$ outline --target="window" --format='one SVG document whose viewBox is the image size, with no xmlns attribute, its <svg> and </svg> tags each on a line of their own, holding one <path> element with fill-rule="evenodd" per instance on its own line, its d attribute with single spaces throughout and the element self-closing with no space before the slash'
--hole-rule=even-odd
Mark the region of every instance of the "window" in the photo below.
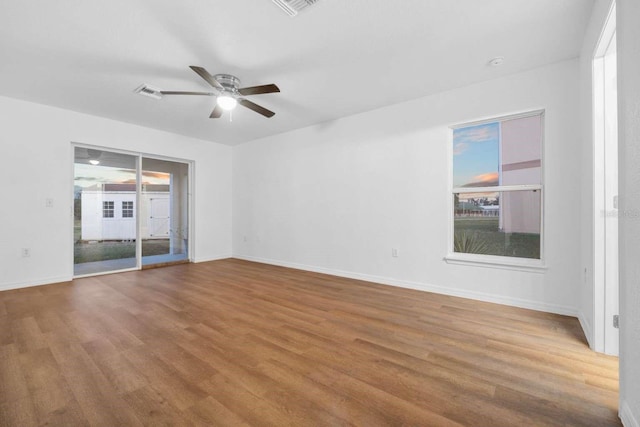
<svg viewBox="0 0 640 427">
<path fill-rule="evenodd" d="M 122 218 L 132 218 L 134 217 L 133 206 L 134 201 L 123 201 L 122 204 Z"/>
<path fill-rule="evenodd" d="M 103 201 L 103 218 L 114 218 L 114 201 Z"/>
<path fill-rule="evenodd" d="M 451 257 L 481 262 L 491 262 L 511 264 L 540 264 L 542 257 L 542 229 L 543 211 L 542 160 L 543 112 L 539 111 L 520 115 L 507 117 L 478 123 L 458 126 L 453 128 L 452 233 L 452 241 L 450 247 Z"/>
</svg>

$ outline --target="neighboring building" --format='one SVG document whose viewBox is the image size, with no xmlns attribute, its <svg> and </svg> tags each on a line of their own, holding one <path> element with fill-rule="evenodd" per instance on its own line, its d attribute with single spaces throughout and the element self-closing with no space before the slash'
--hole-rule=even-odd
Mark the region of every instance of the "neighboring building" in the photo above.
<svg viewBox="0 0 640 427">
<path fill-rule="evenodd" d="M 105 184 L 84 188 L 81 193 L 81 240 L 134 240 L 136 235 L 136 216 L 140 215 L 141 225 L 141 239 L 169 239 L 170 223 L 170 198 L 169 185 L 159 185 L 145 184 L 142 189 L 140 207 L 136 207 L 136 184 Z"/>
<path fill-rule="evenodd" d="M 541 154 L 542 123 L 540 116 L 535 115 L 530 117 L 504 121 L 501 125 L 501 137 L 503 141 L 501 145 L 500 185 L 505 186 L 538 183 L 542 183 Z M 500 229 L 507 233 L 526 233 L 539 234 L 541 221 L 541 191 L 517 191 L 515 192 L 503 192 L 500 197 Z"/>
<path fill-rule="evenodd" d="M 461 201 L 456 204 L 455 210 L 455 216 L 458 217 L 479 216 L 482 215 L 482 208 L 469 201 Z"/>
<path fill-rule="evenodd" d="M 482 209 L 482 216 L 497 217 L 499 217 L 500 207 L 499 205 L 484 205 L 479 207 Z"/>
</svg>

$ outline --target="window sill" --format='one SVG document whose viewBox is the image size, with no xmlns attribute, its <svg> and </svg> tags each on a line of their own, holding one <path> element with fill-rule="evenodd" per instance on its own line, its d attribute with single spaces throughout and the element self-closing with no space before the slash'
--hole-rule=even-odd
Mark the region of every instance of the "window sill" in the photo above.
<svg viewBox="0 0 640 427">
<path fill-rule="evenodd" d="M 547 268 L 542 260 L 531 260 L 520 258 L 516 258 L 493 256 L 483 256 L 454 253 L 450 253 L 442 259 L 449 264 L 464 265 L 489 268 L 494 268 L 539 273 L 546 273 Z"/>
</svg>

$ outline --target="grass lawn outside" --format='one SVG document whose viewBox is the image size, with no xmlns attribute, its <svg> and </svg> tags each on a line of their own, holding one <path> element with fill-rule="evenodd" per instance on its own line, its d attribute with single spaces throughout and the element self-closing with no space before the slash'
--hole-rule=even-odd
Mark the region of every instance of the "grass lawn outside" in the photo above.
<svg viewBox="0 0 640 427">
<path fill-rule="evenodd" d="M 88 262 L 103 261 L 117 259 L 135 258 L 136 245 L 135 240 L 127 241 L 99 241 L 87 242 L 81 240 L 81 221 L 75 218 L 74 223 L 74 264 L 79 264 Z M 169 239 L 144 239 L 142 242 L 142 252 L 143 256 L 151 256 L 168 254 L 170 250 L 170 244 Z"/>
<path fill-rule="evenodd" d="M 113 241 L 87 242 L 77 241 L 74 245 L 74 263 L 77 264 L 89 262 L 110 260 L 114 259 L 135 258 L 136 245 L 135 241 Z M 142 241 L 142 252 L 143 256 L 148 256 L 168 254 L 170 247 L 169 239 L 147 239 Z"/>
<path fill-rule="evenodd" d="M 540 259 L 540 235 L 529 233 L 505 233 L 499 230 L 499 217 L 459 217 L 454 219 L 454 233 L 459 235 L 463 233 L 468 236 L 475 235 L 477 239 L 485 243 L 485 249 L 479 253 L 487 255 Z"/>
</svg>

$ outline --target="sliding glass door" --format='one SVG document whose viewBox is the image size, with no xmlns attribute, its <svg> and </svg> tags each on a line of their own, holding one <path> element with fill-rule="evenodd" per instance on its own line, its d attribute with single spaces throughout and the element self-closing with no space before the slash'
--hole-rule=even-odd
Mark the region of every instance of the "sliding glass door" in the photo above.
<svg viewBox="0 0 640 427">
<path fill-rule="evenodd" d="M 155 265 L 188 261 L 189 204 L 189 163 L 150 158 L 93 148 L 74 147 L 74 275 L 78 276 L 139 268 Z"/>
<path fill-rule="evenodd" d="M 178 162 L 142 157 L 142 168 L 141 214 L 142 266 L 176 262 L 188 259 L 188 164 Z"/>
<path fill-rule="evenodd" d="M 80 147 L 75 147 L 74 165 L 74 276 L 137 268 L 136 245 L 136 214 L 135 209 L 137 193 L 137 156 Z"/>
</svg>

